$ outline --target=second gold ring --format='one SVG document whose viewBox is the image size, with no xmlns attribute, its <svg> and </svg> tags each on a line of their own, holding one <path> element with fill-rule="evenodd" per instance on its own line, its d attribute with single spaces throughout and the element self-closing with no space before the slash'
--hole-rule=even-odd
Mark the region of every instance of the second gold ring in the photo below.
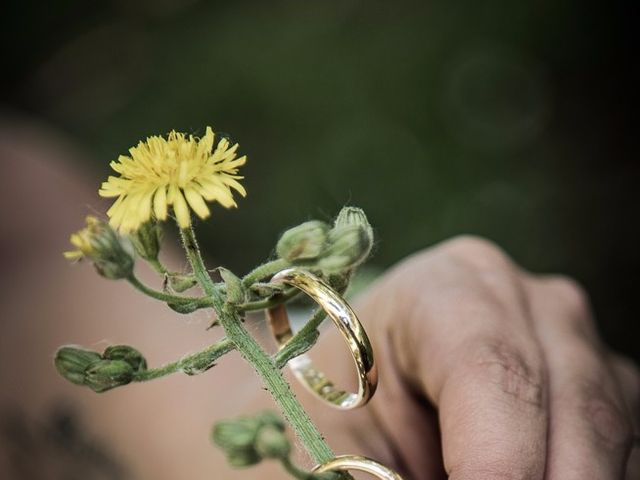
<svg viewBox="0 0 640 480">
<path fill-rule="evenodd" d="M 298 288 L 320 305 L 342 334 L 353 357 L 358 375 L 358 393 L 352 393 L 339 389 L 321 372 L 316 369 L 306 354 L 293 358 L 288 363 L 296 377 L 313 393 L 332 406 L 342 409 L 352 409 L 366 404 L 375 391 L 378 378 L 371 345 L 367 335 L 352 309 L 338 293 L 316 276 L 302 269 L 290 268 L 277 273 L 271 280 L 272 283 L 289 285 Z M 281 347 L 294 337 L 285 305 L 279 305 L 267 310 L 267 318 L 274 336 Z"/>
</svg>

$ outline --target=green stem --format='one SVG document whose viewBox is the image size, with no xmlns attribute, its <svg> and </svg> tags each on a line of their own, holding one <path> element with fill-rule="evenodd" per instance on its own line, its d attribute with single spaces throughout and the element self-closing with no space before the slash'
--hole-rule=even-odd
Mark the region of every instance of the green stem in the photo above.
<svg viewBox="0 0 640 480">
<path fill-rule="evenodd" d="M 194 375 L 205 371 L 213 366 L 215 360 L 233 350 L 234 346 L 230 340 L 223 338 L 218 342 L 199 352 L 187 356 L 177 361 L 169 363 L 154 369 L 150 369 L 140 372 L 135 376 L 134 381 L 139 382 L 148 381 L 181 371 L 189 375 Z"/>
<path fill-rule="evenodd" d="M 169 294 L 153 289 L 142 283 L 136 276 L 132 274 L 127 279 L 131 285 L 133 285 L 136 289 L 153 298 L 171 304 L 177 304 L 194 303 L 198 305 L 198 308 L 211 307 L 212 303 L 211 299 L 206 297 L 199 297 L 181 296 Z"/>
<path fill-rule="evenodd" d="M 263 299 L 236 305 L 236 311 L 243 312 L 262 310 L 284 303 L 294 297 L 301 292 L 298 288 L 292 287 L 279 294 Z"/>
<path fill-rule="evenodd" d="M 234 307 L 226 303 L 221 293 L 215 288 L 202 259 L 193 230 L 193 228 L 181 229 L 181 235 L 186 252 L 194 273 L 201 287 L 206 294 L 210 296 L 219 320 L 227 335 L 241 355 L 250 363 L 261 377 L 266 387 L 312 458 L 316 463 L 324 463 L 335 456 L 297 399 L 280 371 L 267 354 L 256 341 L 244 328 Z"/>
<path fill-rule="evenodd" d="M 242 280 L 243 285 L 247 287 L 258 281 L 271 276 L 280 271 L 291 266 L 290 262 L 284 259 L 275 259 L 257 267 L 245 276 Z"/>
<path fill-rule="evenodd" d="M 168 269 L 161 263 L 159 259 L 155 258 L 157 259 L 151 259 L 147 260 L 147 263 L 158 273 L 162 275 L 165 275 L 169 273 Z"/>
</svg>

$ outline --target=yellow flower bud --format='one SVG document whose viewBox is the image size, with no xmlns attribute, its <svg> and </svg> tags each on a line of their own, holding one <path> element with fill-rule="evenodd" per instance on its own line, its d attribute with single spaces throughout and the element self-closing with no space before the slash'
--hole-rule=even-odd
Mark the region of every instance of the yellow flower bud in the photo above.
<svg viewBox="0 0 640 480">
<path fill-rule="evenodd" d="M 89 215 L 86 219 L 86 227 L 71 235 L 70 241 L 76 250 L 64 252 L 66 258 L 72 260 L 79 260 L 86 258 L 92 261 L 99 274 L 110 279 L 117 279 L 126 278 L 132 274 L 134 262 L 131 253 L 126 250 L 115 231 L 105 222 Z"/>
</svg>

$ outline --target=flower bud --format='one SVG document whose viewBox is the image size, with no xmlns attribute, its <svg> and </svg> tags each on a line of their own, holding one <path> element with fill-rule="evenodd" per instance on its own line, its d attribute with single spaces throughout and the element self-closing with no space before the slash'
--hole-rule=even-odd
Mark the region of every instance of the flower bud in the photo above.
<svg viewBox="0 0 640 480">
<path fill-rule="evenodd" d="M 87 227 L 71 235 L 70 242 L 75 246 L 76 250 L 64 252 L 64 256 L 69 259 L 76 260 L 87 258 L 92 261 L 99 274 L 110 279 L 119 279 L 129 277 L 133 270 L 134 261 L 132 255 L 124 247 L 115 231 L 107 223 L 89 215 L 86 219 Z"/>
<path fill-rule="evenodd" d="M 291 448 L 284 432 L 285 427 L 283 421 L 275 414 L 271 412 L 265 412 L 253 417 L 245 417 L 233 420 L 218 422 L 213 428 L 212 439 L 217 445 L 225 451 L 228 460 L 234 467 L 243 467 L 258 463 L 264 458 L 283 458 L 288 456 Z"/>
<path fill-rule="evenodd" d="M 55 367 L 62 376 L 74 384 L 81 385 L 85 385 L 85 372 L 88 368 L 101 360 L 101 356 L 96 352 L 83 349 L 78 347 L 68 346 L 63 346 L 56 353 L 54 361 Z"/>
<path fill-rule="evenodd" d="M 280 416 L 276 413 L 269 410 L 265 410 L 254 417 L 263 425 L 271 425 L 276 427 L 283 431 L 284 431 L 286 426 L 284 422 Z"/>
<path fill-rule="evenodd" d="M 334 228 L 339 228 L 354 225 L 362 227 L 369 238 L 371 243 L 373 243 L 373 230 L 363 210 L 356 207 L 343 207 L 334 221 Z"/>
<path fill-rule="evenodd" d="M 84 384 L 96 392 L 101 393 L 116 387 L 130 383 L 134 376 L 134 371 L 131 365 L 127 362 L 123 360 L 101 360 L 88 368 L 85 373 Z"/>
<path fill-rule="evenodd" d="M 252 448 L 245 450 L 235 450 L 227 452 L 227 460 L 232 467 L 237 468 L 241 468 L 251 466 L 256 464 L 260 462 L 262 458 L 256 451 Z"/>
<path fill-rule="evenodd" d="M 325 248 L 329 227 L 326 223 L 319 221 L 309 221 L 285 231 L 282 235 L 276 246 L 276 252 L 279 257 L 291 262 L 306 260 L 310 260 L 318 257 Z"/>
<path fill-rule="evenodd" d="M 239 419 L 219 422 L 214 426 L 212 437 L 214 443 L 220 447 L 226 453 L 227 459 L 232 466 L 237 467 L 243 467 L 253 465 L 259 463 L 262 459 L 255 449 L 254 444 L 256 436 L 260 427 L 260 422 L 253 418 L 241 418 Z"/>
<path fill-rule="evenodd" d="M 338 227 L 331 230 L 329 237 L 329 246 L 323 253 L 322 257 L 318 262 L 318 268 L 330 273 L 352 269 L 365 260 L 371 249 L 372 244 L 371 239 L 366 230 L 356 225 L 349 225 L 351 226 Z"/>
<path fill-rule="evenodd" d="M 149 261 L 157 260 L 158 258 L 162 236 L 162 230 L 161 225 L 153 221 L 148 221 L 141 226 L 141 227 L 130 234 L 129 238 L 137 254 L 142 258 Z"/>
<path fill-rule="evenodd" d="M 271 425 L 265 425 L 260 429 L 256 438 L 255 445 L 256 452 L 263 458 L 285 458 L 289 455 L 291 448 L 289 441 L 283 430 Z"/>
<path fill-rule="evenodd" d="M 258 419 L 248 417 L 246 418 L 240 418 L 232 420 L 218 422 L 214 427 L 212 435 L 213 441 L 224 450 L 230 450 L 252 448 L 258 431 L 262 424 Z"/>
<path fill-rule="evenodd" d="M 146 360 L 138 350 L 130 346 L 124 345 L 114 345 L 106 348 L 102 356 L 106 360 L 121 360 L 127 362 L 132 368 L 134 373 L 138 373 L 147 369 L 147 364 Z"/>
<path fill-rule="evenodd" d="M 328 234 L 328 247 L 322 252 L 322 257 L 318 263 L 319 268 L 329 273 L 339 272 L 352 269 L 364 261 L 370 254 L 373 244 L 373 231 L 362 209 L 354 207 L 344 207 L 340 212 L 334 223 L 334 226 Z"/>
</svg>

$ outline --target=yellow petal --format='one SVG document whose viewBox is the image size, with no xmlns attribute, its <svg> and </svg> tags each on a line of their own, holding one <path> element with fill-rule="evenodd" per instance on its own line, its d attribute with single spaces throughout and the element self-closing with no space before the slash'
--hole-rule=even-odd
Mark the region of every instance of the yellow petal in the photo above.
<svg viewBox="0 0 640 480">
<path fill-rule="evenodd" d="M 82 252 L 78 250 L 73 250 L 75 251 L 69 251 L 63 252 L 63 255 L 66 259 L 71 260 L 78 260 L 82 258 L 83 256 Z"/>
<path fill-rule="evenodd" d="M 153 190 L 149 190 L 143 194 L 141 194 L 138 200 L 139 203 L 138 214 L 140 222 L 143 223 L 151 219 L 152 205 L 152 200 L 154 192 Z"/>
<path fill-rule="evenodd" d="M 170 205 L 174 203 L 175 195 L 176 197 L 176 192 L 178 192 L 178 188 L 176 184 L 175 183 L 171 183 L 168 188 L 167 201 L 168 204 Z"/>
<path fill-rule="evenodd" d="M 154 212 L 157 219 L 162 220 L 166 220 L 167 216 L 167 208 L 166 187 L 162 186 L 157 189 L 154 198 Z"/>
<path fill-rule="evenodd" d="M 243 197 L 246 197 L 246 191 L 244 187 L 237 181 L 229 176 L 224 176 L 222 179 L 223 182 L 240 193 Z"/>
<path fill-rule="evenodd" d="M 189 227 L 190 223 L 190 216 L 189 209 L 183 195 L 179 189 L 176 189 L 173 203 L 173 207 L 179 227 L 183 229 Z"/>
<path fill-rule="evenodd" d="M 210 214 L 209 208 L 208 208 L 201 195 L 193 189 L 189 188 L 184 191 L 186 199 L 191 207 L 198 216 L 203 219 L 207 218 Z"/>
</svg>

